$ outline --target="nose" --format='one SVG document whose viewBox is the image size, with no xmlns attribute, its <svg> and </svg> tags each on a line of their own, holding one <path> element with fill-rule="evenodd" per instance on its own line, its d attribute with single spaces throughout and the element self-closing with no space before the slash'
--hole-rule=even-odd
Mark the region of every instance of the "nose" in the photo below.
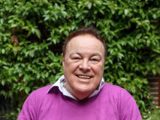
<svg viewBox="0 0 160 120">
<path fill-rule="evenodd" d="M 81 71 L 85 72 L 89 71 L 91 67 L 90 66 L 88 61 L 87 60 L 83 60 L 79 66 L 80 70 L 83 70 Z"/>
</svg>

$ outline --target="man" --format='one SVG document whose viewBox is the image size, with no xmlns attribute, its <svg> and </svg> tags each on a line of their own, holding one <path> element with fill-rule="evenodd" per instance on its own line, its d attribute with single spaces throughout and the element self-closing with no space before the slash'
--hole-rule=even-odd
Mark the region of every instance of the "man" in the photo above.
<svg viewBox="0 0 160 120">
<path fill-rule="evenodd" d="M 125 90 L 117 86 L 104 82 L 103 75 L 105 59 L 106 50 L 105 49 L 105 44 L 103 40 L 96 31 L 95 29 L 91 28 L 82 28 L 70 34 L 64 43 L 63 50 L 63 64 L 64 74 L 55 84 L 43 87 L 31 93 L 28 98 L 27 98 L 19 115 L 18 120 L 142 120 L 141 116 L 135 101 L 131 95 Z"/>
</svg>

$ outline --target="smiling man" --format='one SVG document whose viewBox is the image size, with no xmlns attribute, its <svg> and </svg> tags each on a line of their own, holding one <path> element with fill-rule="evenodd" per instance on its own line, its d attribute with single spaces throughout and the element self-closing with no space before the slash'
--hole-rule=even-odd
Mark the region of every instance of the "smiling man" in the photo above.
<svg viewBox="0 0 160 120">
<path fill-rule="evenodd" d="M 105 44 L 103 40 L 99 35 L 95 29 L 91 28 L 83 28 L 74 32 L 69 35 L 64 43 L 63 50 L 63 65 L 64 73 L 55 84 L 46 86 L 37 90 L 33 91 L 26 100 L 20 113 L 17 120 L 142 120 L 139 110 L 134 99 L 127 91 L 120 87 L 104 82 L 103 76 L 105 59 L 106 49 Z"/>
<path fill-rule="evenodd" d="M 66 80 L 65 85 L 66 89 L 75 97 L 80 100 L 81 100 L 88 97 L 88 96 L 92 94 L 92 93 L 99 85 L 103 75 L 104 64 L 105 54 L 105 49 L 102 43 L 102 42 L 92 35 L 86 33 L 86 34 L 79 35 L 72 38 L 68 43 L 65 50 L 63 62 L 64 74 Z"/>
</svg>

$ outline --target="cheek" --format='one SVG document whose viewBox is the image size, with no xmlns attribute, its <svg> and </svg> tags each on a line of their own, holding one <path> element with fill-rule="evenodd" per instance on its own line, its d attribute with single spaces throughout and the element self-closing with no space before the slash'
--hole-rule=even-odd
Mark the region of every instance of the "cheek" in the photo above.
<svg viewBox="0 0 160 120">
<path fill-rule="evenodd" d="M 70 64 L 69 60 L 65 59 L 67 60 L 63 60 L 63 68 L 67 70 L 68 67 L 69 69 L 71 62 Z"/>
<path fill-rule="evenodd" d="M 77 69 L 78 65 L 74 63 L 67 61 L 68 62 L 63 62 L 63 68 L 65 73 L 71 73 L 75 71 Z"/>
<path fill-rule="evenodd" d="M 97 75 L 103 74 L 104 68 L 104 66 L 100 64 L 101 65 L 97 65 L 93 67 L 93 71 L 97 74 L 99 74 Z"/>
</svg>

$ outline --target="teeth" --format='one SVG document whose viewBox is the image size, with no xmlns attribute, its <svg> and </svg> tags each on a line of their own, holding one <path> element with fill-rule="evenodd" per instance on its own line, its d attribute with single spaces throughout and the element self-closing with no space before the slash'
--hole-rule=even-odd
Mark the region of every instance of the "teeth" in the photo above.
<svg viewBox="0 0 160 120">
<path fill-rule="evenodd" d="M 78 75 L 79 78 L 86 79 L 90 79 L 92 77 L 85 75 Z"/>
</svg>

